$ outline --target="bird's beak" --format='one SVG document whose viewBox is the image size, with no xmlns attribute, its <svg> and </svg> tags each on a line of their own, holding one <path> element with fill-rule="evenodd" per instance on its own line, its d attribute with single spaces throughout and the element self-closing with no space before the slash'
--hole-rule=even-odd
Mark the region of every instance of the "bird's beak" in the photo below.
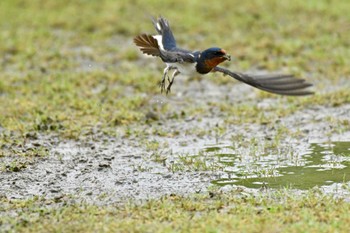
<svg viewBox="0 0 350 233">
<path fill-rule="evenodd" d="M 226 54 L 222 57 L 229 61 L 231 61 L 231 56 L 227 54 Z"/>
</svg>

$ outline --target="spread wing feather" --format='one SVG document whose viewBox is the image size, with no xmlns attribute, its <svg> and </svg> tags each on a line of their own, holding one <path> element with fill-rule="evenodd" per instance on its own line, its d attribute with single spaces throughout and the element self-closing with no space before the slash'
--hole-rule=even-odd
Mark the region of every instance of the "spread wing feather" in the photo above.
<svg viewBox="0 0 350 233">
<path fill-rule="evenodd" d="M 160 53 L 157 41 L 153 36 L 145 34 L 143 34 L 136 36 L 134 39 L 134 43 L 138 46 L 139 46 L 141 51 L 146 54 L 148 55 L 155 56 L 160 56 Z"/>
<path fill-rule="evenodd" d="M 283 95 L 296 96 L 300 96 L 313 94 L 313 92 L 305 89 L 313 85 L 309 83 L 302 79 L 298 79 L 291 75 L 276 74 L 266 75 L 253 75 L 240 73 L 231 71 L 227 69 L 217 66 L 212 70 L 223 73 L 224 75 L 228 75 L 242 82 L 259 89 L 272 93 Z"/>
<path fill-rule="evenodd" d="M 161 17 L 160 16 L 157 20 L 153 18 L 152 20 L 155 28 L 156 30 L 162 38 L 162 44 L 165 50 L 171 50 L 176 49 L 176 41 L 171 29 L 169 23 L 165 18 Z"/>
</svg>

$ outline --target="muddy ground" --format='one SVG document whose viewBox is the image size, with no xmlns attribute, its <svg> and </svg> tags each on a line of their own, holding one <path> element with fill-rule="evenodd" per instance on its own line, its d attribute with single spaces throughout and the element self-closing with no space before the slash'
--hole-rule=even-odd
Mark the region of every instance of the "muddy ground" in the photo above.
<svg viewBox="0 0 350 233">
<path fill-rule="evenodd" d="M 169 194 L 179 194 L 184 195 L 196 192 L 206 192 L 211 185 L 211 181 L 220 177 L 224 173 L 219 169 L 195 171 L 186 167 L 178 170 L 174 169 L 174 165 L 179 161 L 179 156 L 188 156 L 197 154 L 208 145 L 231 145 L 235 135 L 241 135 L 246 139 L 255 137 L 261 140 L 267 140 L 277 134 L 276 127 L 270 124 L 260 124 L 252 123 L 240 125 L 225 124 L 222 116 L 214 111 L 210 111 L 199 116 L 184 116 L 177 119 L 169 119 L 158 114 L 156 109 L 164 104 L 169 104 L 174 108 L 180 108 L 186 105 L 206 105 L 208 101 L 230 101 L 234 104 L 243 101 L 250 101 L 262 110 L 278 102 L 280 98 L 266 98 L 260 101 L 256 96 L 256 92 L 243 84 L 231 85 L 221 85 L 213 84 L 210 80 L 192 81 L 185 88 L 181 80 L 175 84 L 172 95 L 167 97 L 161 95 L 151 98 L 149 102 L 150 108 L 148 117 L 154 119 L 150 121 L 144 120 L 136 125 L 131 126 L 150 133 L 148 140 L 158 142 L 161 146 L 155 150 L 148 148 L 137 134 L 126 136 L 125 128 L 117 128 L 115 137 L 105 136 L 97 130 L 95 134 L 90 137 L 83 138 L 79 141 L 64 140 L 54 135 L 36 135 L 28 139 L 24 147 L 28 150 L 38 147 L 48 148 L 48 155 L 41 157 L 30 157 L 6 156 L 0 158 L 0 162 L 3 166 L 0 183 L 0 196 L 17 199 L 28 198 L 34 196 L 59 199 L 72 196 L 80 200 L 102 204 L 123 202 L 130 199 L 135 200 L 154 198 Z M 281 148 L 291 146 L 301 153 L 309 148 L 310 142 L 318 142 L 330 140 L 341 141 L 350 141 L 350 132 L 340 130 L 330 119 L 349 120 L 350 104 L 341 106 L 316 106 L 298 111 L 289 116 L 280 119 L 276 124 L 283 125 L 289 128 L 292 132 L 301 131 L 301 136 L 283 138 L 280 143 Z M 226 128 L 225 133 L 217 134 L 214 130 L 207 134 L 199 136 L 188 132 L 195 131 L 199 128 L 214 129 L 218 126 Z M 154 128 L 160 128 L 166 132 L 179 132 L 170 136 L 152 135 Z M 10 164 L 16 164 L 17 168 L 13 169 Z"/>
</svg>

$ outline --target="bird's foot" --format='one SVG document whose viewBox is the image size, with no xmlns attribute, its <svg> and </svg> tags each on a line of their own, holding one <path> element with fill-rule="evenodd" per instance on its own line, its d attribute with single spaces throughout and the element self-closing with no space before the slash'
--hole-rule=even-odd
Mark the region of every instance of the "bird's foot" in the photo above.
<svg viewBox="0 0 350 233">
<path fill-rule="evenodd" d="M 168 95 L 171 91 L 171 85 L 168 85 L 166 91 L 166 95 Z"/>
<path fill-rule="evenodd" d="M 166 93 L 167 95 L 170 91 L 171 93 L 171 86 L 173 85 L 175 77 L 179 74 L 181 73 L 177 70 L 176 69 L 172 76 L 171 81 L 169 77 L 168 76 L 168 81 L 169 83 L 167 87 Z"/>
<path fill-rule="evenodd" d="M 170 80 L 172 81 L 169 80 L 169 83 L 166 90 L 166 94 L 170 93 L 171 91 L 171 87 L 174 81 L 174 79 Z"/>
<path fill-rule="evenodd" d="M 161 90 L 161 92 L 162 94 L 165 90 L 165 79 L 163 79 L 159 82 L 159 86 Z"/>
</svg>

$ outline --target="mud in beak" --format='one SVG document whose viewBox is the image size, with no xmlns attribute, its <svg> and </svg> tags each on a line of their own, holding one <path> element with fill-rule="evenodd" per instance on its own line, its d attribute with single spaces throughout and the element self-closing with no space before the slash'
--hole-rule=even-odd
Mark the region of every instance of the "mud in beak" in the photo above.
<svg viewBox="0 0 350 233">
<path fill-rule="evenodd" d="M 231 56 L 227 54 L 226 54 L 221 57 L 225 58 L 225 60 L 231 61 Z"/>
</svg>

